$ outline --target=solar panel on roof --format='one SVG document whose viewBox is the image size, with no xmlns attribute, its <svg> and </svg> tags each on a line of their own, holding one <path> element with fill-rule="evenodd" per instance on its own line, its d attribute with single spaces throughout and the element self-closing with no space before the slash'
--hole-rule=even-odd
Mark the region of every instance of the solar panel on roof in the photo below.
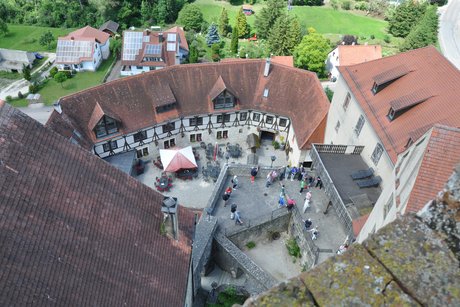
<svg viewBox="0 0 460 307">
<path fill-rule="evenodd" d="M 138 55 L 140 50 L 142 47 L 143 37 L 143 33 L 141 32 L 126 31 L 125 33 L 124 31 L 123 44 L 123 54 L 122 59 L 130 61 L 135 60 L 136 56 Z"/>
<path fill-rule="evenodd" d="M 170 42 L 176 42 L 177 33 L 176 35 L 176 33 L 168 33 L 167 37 L 167 41 Z"/>
<path fill-rule="evenodd" d="M 143 36 L 143 42 L 150 42 L 150 37 L 148 36 Z"/>
<path fill-rule="evenodd" d="M 161 49 L 162 45 L 160 44 L 147 44 L 145 48 L 145 55 L 161 55 Z"/>
<path fill-rule="evenodd" d="M 78 63 L 81 58 L 88 58 L 92 57 L 93 43 L 92 41 L 86 41 L 64 40 L 58 40 L 56 54 L 56 62 L 74 63 Z"/>
<path fill-rule="evenodd" d="M 167 43 L 167 51 L 175 51 L 176 49 L 176 44 L 175 42 L 173 43 Z"/>
</svg>

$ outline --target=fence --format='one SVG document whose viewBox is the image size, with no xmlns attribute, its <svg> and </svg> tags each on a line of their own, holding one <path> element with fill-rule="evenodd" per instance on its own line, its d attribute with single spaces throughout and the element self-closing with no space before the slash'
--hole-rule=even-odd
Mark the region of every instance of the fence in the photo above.
<svg viewBox="0 0 460 307">
<path fill-rule="evenodd" d="M 329 198 L 346 232 L 350 237 L 354 237 L 352 225 L 352 219 L 334 184 L 320 157 L 319 152 L 338 153 L 333 151 L 340 151 L 340 153 L 350 152 L 350 148 L 354 150 L 351 152 L 361 152 L 365 146 L 353 146 L 354 149 L 346 145 L 333 145 L 313 144 L 310 154 L 313 162 L 313 168 L 315 168 L 317 175 L 321 177 L 323 184 L 325 193 Z M 359 153 L 351 153 L 355 155 Z"/>
<path fill-rule="evenodd" d="M 360 155 L 362 151 L 364 148 L 364 146 L 346 145 L 323 144 L 322 144 L 314 144 L 312 145 L 316 148 L 317 152 L 326 153 L 345 154 L 349 154 Z"/>
<path fill-rule="evenodd" d="M 285 207 L 281 207 L 283 208 L 278 208 L 274 210 L 269 214 L 262 215 L 252 219 L 245 219 L 244 221 L 245 223 L 237 228 L 238 229 L 229 229 L 227 228 L 223 229 L 225 236 L 229 237 L 253 227 L 273 221 L 279 218 L 290 214 Z"/>
</svg>

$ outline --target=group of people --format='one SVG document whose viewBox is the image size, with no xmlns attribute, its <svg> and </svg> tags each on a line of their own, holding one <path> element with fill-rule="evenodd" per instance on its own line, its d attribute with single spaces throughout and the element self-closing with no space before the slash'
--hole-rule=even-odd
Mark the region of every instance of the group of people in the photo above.
<svg viewBox="0 0 460 307">
<path fill-rule="evenodd" d="M 238 179 L 236 174 L 231 180 L 231 186 L 227 187 L 227 188 L 222 196 L 222 198 L 224 201 L 224 207 L 226 207 L 233 191 L 238 189 Z M 231 206 L 231 212 L 230 219 L 235 220 L 235 224 L 240 225 L 244 224 L 243 223 L 241 216 L 239 211 L 237 211 L 237 206 L 234 202 Z"/>
<path fill-rule="evenodd" d="M 304 221 L 304 226 L 306 231 L 311 233 L 311 236 L 312 240 L 316 240 L 319 234 L 318 228 L 317 226 L 313 227 L 313 223 L 311 219 L 309 218 Z"/>
</svg>

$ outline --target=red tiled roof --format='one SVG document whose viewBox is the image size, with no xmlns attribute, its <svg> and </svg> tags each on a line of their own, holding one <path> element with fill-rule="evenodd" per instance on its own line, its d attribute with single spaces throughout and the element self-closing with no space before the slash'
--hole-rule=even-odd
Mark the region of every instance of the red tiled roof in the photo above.
<svg viewBox="0 0 460 307">
<path fill-rule="evenodd" d="M 430 139 L 427 145 L 417 177 L 406 207 L 405 212 L 411 212 L 415 213 L 422 209 L 427 202 L 427 200 L 434 199 L 438 192 L 442 190 L 446 181 L 447 181 L 456 165 L 460 162 L 460 129 L 440 125 L 436 125 L 432 128 L 432 132 L 428 136 Z"/>
<path fill-rule="evenodd" d="M 339 61 L 339 65 L 344 66 L 357 64 L 374 60 L 382 58 L 382 53 L 380 45 L 339 45 L 338 47 Z"/>
<path fill-rule="evenodd" d="M 353 232 L 355 237 L 357 237 L 365 224 L 370 214 L 370 213 L 367 214 L 362 216 L 352 221 Z"/>
<path fill-rule="evenodd" d="M 411 132 L 426 126 L 428 128 L 438 123 L 455 127 L 460 127 L 460 105 L 459 101 L 460 93 L 460 72 L 433 47 L 431 46 L 372 61 L 350 66 L 340 66 L 339 70 L 364 112 L 369 122 L 373 127 L 394 164 L 397 159 L 397 154 L 404 151 Z M 433 96 L 424 102 L 412 107 L 392 121 L 387 117 L 390 107 L 390 101 L 398 99 L 410 93 L 415 92 L 425 90 Z M 397 71 L 401 73 L 404 66 L 406 74 L 389 84 L 374 95 L 371 90 L 373 86 L 375 78 L 379 79 L 386 72 Z"/>
<path fill-rule="evenodd" d="M 294 61 L 293 56 L 271 56 L 271 59 L 272 63 L 275 63 L 288 66 L 290 67 L 294 67 Z"/>
<path fill-rule="evenodd" d="M 110 38 L 109 34 L 99 30 L 91 27 L 92 26 L 87 26 L 82 28 L 75 31 L 71 32 L 66 36 L 62 37 L 59 37 L 59 39 L 68 40 L 72 39 L 77 40 L 96 40 L 102 44 L 103 44 Z"/>
<path fill-rule="evenodd" d="M 223 112 L 223 110 L 214 110 L 209 98 L 212 89 L 220 77 L 225 82 L 225 86 L 238 100 L 237 106 L 231 111 L 248 109 L 270 112 L 291 118 L 299 146 L 306 149 L 311 143 L 311 137 L 315 135 L 315 142 L 323 142 L 324 128 L 321 124 L 325 119 L 330 104 L 315 74 L 302 70 L 272 63 L 268 77 L 263 76 L 265 60 L 241 60 L 228 62 L 185 65 L 178 65 L 147 73 L 117 80 L 61 98 L 62 111 L 71 119 L 77 129 L 89 143 L 96 142 L 94 133 L 87 128 L 96 102 L 104 109 L 108 109 L 120 118 L 124 133 L 134 132 L 168 120 L 176 119 L 181 116 L 188 116 Z M 157 115 L 154 108 L 161 103 L 157 96 L 164 88 L 170 88 L 177 102 L 177 109 Z M 59 114 L 54 111 L 46 125 L 55 130 L 62 130 Z M 265 87 L 270 90 L 269 98 L 262 98 Z M 316 130 L 321 126 L 320 132 Z"/>
<path fill-rule="evenodd" d="M 5 103 L 0 103 L 0 264 L 1 306 L 50 306 L 183 306 L 188 276 L 194 218 L 192 211 L 179 207 L 180 234 L 178 242 L 160 234 L 160 228 L 163 218 L 160 208 L 163 196 L 85 150 L 77 146 Z"/>
</svg>

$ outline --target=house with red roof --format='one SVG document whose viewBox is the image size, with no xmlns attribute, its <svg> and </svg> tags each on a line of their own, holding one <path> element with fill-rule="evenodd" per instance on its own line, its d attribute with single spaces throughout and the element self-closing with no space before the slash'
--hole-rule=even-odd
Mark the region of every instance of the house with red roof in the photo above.
<svg viewBox="0 0 460 307">
<path fill-rule="evenodd" d="M 66 36 L 58 38 L 56 53 L 56 61 L 57 67 L 61 70 L 92 71 L 96 71 L 102 61 L 108 58 L 110 54 L 110 35 L 107 33 L 91 27 L 90 25 L 70 33 Z"/>
<path fill-rule="evenodd" d="M 395 219 L 396 215 L 411 212 L 417 212 L 424 204 L 422 199 L 432 199 L 451 173 L 454 166 L 460 159 L 460 136 L 458 128 L 460 124 L 460 105 L 457 100 L 460 95 L 460 71 L 455 67 L 433 47 L 430 46 L 387 57 L 354 65 L 338 67 L 340 75 L 338 79 L 334 97 L 329 111 L 325 137 L 325 144 L 343 144 L 357 146 L 362 146 L 362 156 L 368 167 L 373 169 L 373 176 L 378 176 L 381 180 L 380 185 L 382 192 L 365 223 L 361 223 L 358 240 L 362 241 L 370 234 Z"/>
<path fill-rule="evenodd" d="M 188 54 L 189 50 L 188 44 L 185 37 L 185 31 L 180 27 L 176 26 L 165 31 L 155 31 L 148 29 L 141 31 L 137 31 L 131 30 L 123 32 L 123 40 L 121 60 L 122 67 L 120 75 L 125 76 L 135 75 L 141 73 L 164 68 L 169 66 L 181 64 L 185 59 Z"/>
<path fill-rule="evenodd" d="M 334 82 L 336 81 L 339 75 L 338 66 L 344 66 L 353 65 L 382 58 L 382 51 L 380 45 L 339 45 L 332 51 L 328 55 L 326 61 L 326 68 L 329 74 L 330 79 Z"/>
</svg>

